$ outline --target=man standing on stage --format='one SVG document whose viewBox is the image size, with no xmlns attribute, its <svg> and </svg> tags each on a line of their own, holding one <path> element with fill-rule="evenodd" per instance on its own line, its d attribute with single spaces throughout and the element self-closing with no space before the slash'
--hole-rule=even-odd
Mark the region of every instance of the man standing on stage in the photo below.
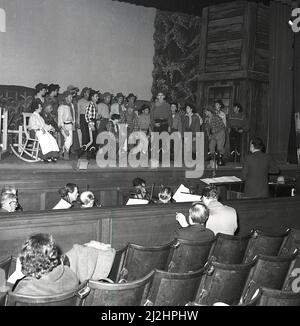
<svg viewBox="0 0 300 326">
<path fill-rule="evenodd" d="M 62 136 L 63 134 L 64 142 L 62 152 L 62 156 L 64 160 L 69 160 L 69 152 L 71 147 L 73 143 L 73 130 L 75 130 L 75 111 L 72 102 L 73 97 L 72 92 L 66 90 L 63 94 L 63 103 L 59 106 L 58 111 L 58 126 L 60 129 Z"/>
<path fill-rule="evenodd" d="M 269 196 L 268 181 L 268 173 L 279 173 L 279 169 L 269 154 L 264 153 L 264 144 L 260 138 L 257 137 L 250 141 L 250 150 L 251 154 L 246 157 L 242 173 L 242 179 L 245 180 L 245 188 L 243 197 L 248 198 L 265 198 Z"/>
</svg>

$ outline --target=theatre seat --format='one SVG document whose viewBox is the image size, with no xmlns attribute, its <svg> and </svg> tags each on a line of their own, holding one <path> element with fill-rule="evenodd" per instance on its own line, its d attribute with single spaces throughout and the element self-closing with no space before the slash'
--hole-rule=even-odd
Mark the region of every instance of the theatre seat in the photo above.
<svg viewBox="0 0 300 326">
<path fill-rule="evenodd" d="M 210 255 L 212 257 L 214 257 L 214 260 L 220 263 L 227 264 L 241 264 L 251 235 L 248 235 L 243 237 L 235 236 L 219 233 L 218 233 Z"/>
<path fill-rule="evenodd" d="M 167 267 L 168 259 L 171 248 L 172 241 L 170 243 L 160 246 L 147 247 L 134 244 L 129 244 L 127 250 L 125 259 L 123 267 L 119 277 L 119 282 L 120 280 L 133 281 L 142 278 L 150 272 L 155 269 L 165 270 Z"/>
<path fill-rule="evenodd" d="M 292 262 L 290 266 L 289 270 L 287 274 L 283 285 L 282 290 L 287 291 L 300 292 L 300 277 L 299 279 L 300 273 L 300 255 L 298 250 L 298 255 Z M 300 246 L 300 242 L 299 240 L 299 244 Z"/>
<path fill-rule="evenodd" d="M 281 255 L 285 255 L 293 253 L 295 249 L 298 249 L 300 252 L 300 229 L 291 228 L 289 233 L 287 237 L 284 240 L 280 249 L 279 253 L 280 257 Z"/>
<path fill-rule="evenodd" d="M 116 283 L 112 284 L 99 281 L 89 281 L 88 285 L 90 289 L 90 292 L 84 302 L 84 306 L 139 306 L 145 303 L 147 294 L 154 275 L 154 271 L 153 271 L 147 275 L 143 278 L 133 282 L 123 283 Z"/>
<path fill-rule="evenodd" d="M 251 269 L 255 265 L 255 261 L 243 264 L 223 264 L 213 261 L 209 261 L 206 265 L 206 269 L 205 274 L 202 279 L 196 296 L 196 302 L 201 304 L 212 305 L 216 302 L 222 302 L 231 305 L 236 305 L 238 304 Z"/>
<path fill-rule="evenodd" d="M 187 273 L 172 273 L 164 271 L 156 270 L 152 284 L 150 288 L 149 294 L 145 305 L 153 306 L 182 306 L 195 299 L 195 296 L 205 269 L 203 268 L 198 271 Z"/>
<path fill-rule="evenodd" d="M 286 231 L 280 234 L 274 234 L 265 232 L 258 230 L 253 230 L 252 233 L 251 240 L 250 238 L 248 244 L 243 261 L 248 262 L 252 260 L 255 256 L 259 254 L 273 256 L 277 256 L 284 240 L 288 235 L 291 229 L 287 229 Z"/>
<path fill-rule="evenodd" d="M 2 268 L 5 272 L 6 280 L 8 279 L 15 270 L 16 268 L 16 264 L 17 258 L 12 256 L 0 261 L 0 268 Z"/>
<path fill-rule="evenodd" d="M 64 293 L 58 295 L 44 296 L 34 296 L 22 295 L 11 292 L 8 292 L 5 305 L 8 306 L 81 306 L 85 297 L 89 294 L 90 289 L 87 285 L 87 281 L 84 282 L 74 290 Z"/>
<path fill-rule="evenodd" d="M 298 293 L 284 291 L 271 289 L 263 287 L 262 288 L 262 294 L 259 299 L 257 305 L 260 306 L 300 306 L 300 292 Z"/>
<path fill-rule="evenodd" d="M 285 279 L 292 263 L 295 259 L 297 255 L 297 250 L 294 254 L 286 256 L 271 256 L 259 255 L 253 260 L 256 260 L 256 263 L 250 273 L 244 288 L 242 296 L 242 301 L 245 301 L 249 295 L 251 296 L 256 291 L 258 287 L 266 287 L 272 289 L 276 289 L 281 290 L 284 284 Z"/>
<path fill-rule="evenodd" d="M 108 276 L 108 278 L 112 280 L 114 282 L 118 282 L 120 275 L 120 273 L 123 267 L 126 254 L 128 246 L 125 247 L 121 249 L 117 250 L 116 249 L 116 254 L 114 260 L 111 270 Z"/>
<path fill-rule="evenodd" d="M 210 251 L 215 240 L 215 239 L 205 242 L 195 241 L 191 241 L 180 239 L 178 239 L 173 243 L 169 258 L 168 271 L 174 273 L 183 273 L 192 271 L 196 271 L 202 268 L 205 264 L 209 256 Z"/>
</svg>

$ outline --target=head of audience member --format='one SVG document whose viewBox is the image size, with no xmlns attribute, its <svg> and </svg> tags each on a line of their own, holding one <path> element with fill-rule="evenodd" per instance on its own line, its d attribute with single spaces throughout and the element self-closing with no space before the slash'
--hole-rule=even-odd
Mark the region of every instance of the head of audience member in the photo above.
<svg viewBox="0 0 300 326">
<path fill-rule="evenodd" d="M 252 153 L 258 151 L 260 151 L 264 152 L 265 150 L 265 146 L 261 138 L 257 137 L 254 137 L 250 142 L 250 152 Z"/>
<path fill-rule="evenodd" d="M 192 115 L 196 112 L 195 107 L 192 103 L 189 103 L 185 105 L 185 110 L 187 115 Z"/>
<path fill-rule="evenodd" d="M 12 185 L 5 185 L 2 187 L 1 194 L 1 195 L 5 193 L 12 194 L 16 195 L 16 196 L 18 195 L 18 191 L 16 187 Z"/>
<path fill-rule="evenodd" d="M 223 104 L 222 100 L 216 100 L 214 103 L 215 108 L 216 112 L 218 112 L 224 108 L 224 104 Z"/>
<path fill-rule="evenodd" d="M 237 102 L 236 101 L 233 105 L 233 111 L 235 114 L 240 113 L 244 112 L 243 111 L 241 104 Z"/>
<path fill-rule="evenodd" d="M 44 97 L 46 95 L 48 86 L 47 84 L 39 83 L 35 86 L 35 95 L 40 95 L 38 96 Z"/>
<path fill-rule="evenodd" d="M 39 279 L 44 275 L 49 273 L 56 267 L 61 263 L 61 258 L 60 251 L 52 235 L 45 233 L 38 233 L 40 234 L 35 234 L 29 237 L 24 243 L 21 250 L 20 256 L 19 256 L 22 268 L 22 272 L 25 276 L 29 276 L 34 278 Z"/>
<path fill-rule="evenodd" d="M 132 181 L 133 186 L 135 189 L 136 193 L 142 195 L 142 197 L 145 197 L 146 193 L 146 184 L 145 180 L 144 180 L 141 178 L 138 177 L 136 178 Z"/>
<path fill-rule="evenodd" d="M 133 105 L 133 103 L 134 105 L 137 99 L 137 95 L 136 97 L 133 93 L 131 93 L 127 96 L 126 100 L 128 103 Z"/>
<path fill-rule="evenodd" d="M 18 205 L 18 200 L 16 194 L 10 193 L 2 193 L 1 196 L 1 209 L 2 211 L 11 212 L 15 212 Z"/>
<path fill-rule="evenodd" d="M 209 186 L 204 187 L 202 191 L 202 202 L 207 206 L 212 201 L 218 200 L 218 191 L 216 187 L 217 186 L 211 185 L 207 185 Z"/>
<path fill-rule="evenodd" d="M 84 208 L 89 208 L 94 206 L 95 200 L 94 194 L 90 191 L 84 191 L 86 192 L 82 192 L 80 196 L 80 200 L 82 203 L 81 207 Z"/>
<path fill-rule="evenodd" d="M 122 117 L 118 114 L 114 114 L 111 116 L 111 120 L 115 126 L 116 125 L 119 123 L 119 122 L 121 118 Z"/>
<path fill-rule="evenodd" d="M 117 104 L 118 103 L 120 105 L 122 105 L 124 101 L 124 95 L 121 93 L 117 93 L 115 99 Z"/>
<path fill-rule="evenodd" d="M 95 105 L 98 102 L 99 98 L 99 91 L 97 91 L 92 89 L 90 90 L 89 91 L 89 100 L 93 102 Z"/>
<path fill-rule="evenodd" d="M 67 88 L 67 92 L 68 91 L 73 95 L 71 96 L 76 97 L 79 91 L 79 88 L 73 85 L 69 85 Z"/>
<path fill-rule="evenodd" d="M 148 104 L 144 104 L 141 106 L 141 110 L 142 114 L 147 115 L 151 114 L 150 113 L 150 106 Z"/>
<path fill-rule="evenodd" d="M 72 103 L 73 99 L 73 94 L 75 93 L 70 92 L 72 91 L 67 90 L 62 94 L 63 100 L 63 101 L 68 105 Z"/>
<path fill-rule="evenodd" d="M 40 100 L 38 99 L 33 99 L 31 106 L 33 112 L 35 112 L 39 114 L 40 114 L 43 108 Z"/>
<path fill-rule="evenodd" d="M 50 84 L 47 89 L 47 93 L 48 93 L 50 97 L 57 97 L 59 92 L 60 86 L 57 84 Z"/>
<path fill-rule="evenodd" d="M 171 105 L 171 110 L 172 114 L 175 114 L 177 112 L 178 108 L 178 104 L 176 102 L 172 102 L 170 105 Z"/>
<path fill-rule="evenodd" d="M 111 103 L 112 94 L 108 92 L 105 92 L 103 95 L 103 102 L 108 105 Z"/>
<path fill-rule="evenodd" d="M 188 222 L 191 226 L 192 225 L 196 224 L 205 225 L 206 222 L 209 216 L 209 211 L 207 207 L 204 203 L 200 202 L 194 202 L 189 210 L 189 215 Z"/>
<path fill-rule="evenodd" d="M 165 204 L 165 203 L 169 203 L 171 201 L 172 197 L 172 191 L 170 187 L 164 186 L 163 186 L 160 191 L 158 195 L 158 197 L 159 201 Z"/>
<path fill-rule="evenodd" d="M 76 201 L 78 197 L 79 193 L 79 189 L 77 185 L 73 183 L 68 183 L 63 188 L 59 189 L 59 193 L 62 199 L 63 199 L 70 203 L 70 204 Z"/>
<path fill-rule="evenodd" d="M 47 104 L 42 110 L 43 113 L 50 114 L 53 112 L 53 108 L 51 104 Z"/>
<path fill-rule="evenodd" d="M 214 113 L 215 112 L 214 108 L 210 105 L 206 106 L 203 110 L 203 111 L 205 118 L 210 119 Z"/>
<path fill-rule="evenodd" d="M 89 100 L 89 96 L 90 94 L 91 88 L 87 87 L 84 87 L 81 92 L 80 97 L 80 98 L 84 98 L 85 100 Z"/>
</svg>

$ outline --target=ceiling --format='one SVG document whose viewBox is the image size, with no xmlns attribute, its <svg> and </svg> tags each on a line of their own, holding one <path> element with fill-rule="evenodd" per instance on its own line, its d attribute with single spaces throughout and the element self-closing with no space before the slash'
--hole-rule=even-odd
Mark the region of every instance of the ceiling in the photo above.
<svg viewBox="0 0 300 326">
<path fill-rule="evenodd" d="M 111 0 L 116 1 L 124 2 L 132 4 L 139 5 L 146 7 L 153 7 L 162 10 L 168 11 L 181 12 L 201 16 L 202 10 L 205 7 L 219 4 L 229 2 L 233 2 L 233 0 Z M 258 1 L 260 0 L 247 0 L 254 2 L 262 2 L 265 4 L 269 4 L 270 0 Z"/>
</svg>

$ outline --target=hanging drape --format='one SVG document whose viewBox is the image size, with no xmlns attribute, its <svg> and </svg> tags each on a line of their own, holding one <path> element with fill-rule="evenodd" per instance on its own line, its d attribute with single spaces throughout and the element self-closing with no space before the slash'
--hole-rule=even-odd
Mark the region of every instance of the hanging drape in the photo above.
<svg viewBox="0 0 300 326">
<path fill-rule="evenodd" d="M 285 4 L 278 2 L 271 2 L 270 7 L 271 12 L 270 35 L 270 72 L 269 103 L 268 126 L 268 132 L 267 151 L 279 162 L 286 163 L 287 159 L 291 119 L 293 107 L 293 32 L 288 24 L 291 13 L 291 7 Z"/>
</svg>

